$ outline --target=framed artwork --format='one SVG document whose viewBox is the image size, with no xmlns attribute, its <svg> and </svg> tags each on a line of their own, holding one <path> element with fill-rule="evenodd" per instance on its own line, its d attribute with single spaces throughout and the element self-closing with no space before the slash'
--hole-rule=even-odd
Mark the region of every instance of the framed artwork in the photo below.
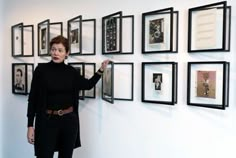
<svg viewBox="0 0 236 158">
<path fill-rule="evenodd" d="M 110 61 L 108 65 L 107 64 L 107 68 L 104 71 L 102 78 L 102 99 L 108 102 L 113 104 L 114 102 L 114 63 Z"/>
<path fill-rule="evenodd" d="M 46 20 L 39 23 L 38 24 L 38 56 L 48 56 L 50 53 L 49 43 L 50 41 L 50 23 L 49 19 Z"/>
<path fill-rule="evenodd" d="M 82 45 L 82 52 L 78 55 L 95 55 L 96 53 L 96 19 L 86 19 L 82 20 L 82 42 L 83 40 Z"/>
<path fill-rule="evenodd" d="M 12 57 L 30 57 L 34 56 L 34 26 L 32 25 L 24 25 L 22 22 L 11 27 L 12 43 Z"/>
<path fill-rule="evenodd" d="M 142 16 L 142 53 L 177 53 L 178 51 L 178 11 L 174 11 L 173 7 L 169 8 L 143 13 Z"/>
<path fill-rule="evenodd" d="M 76 55 L 81 54 L 82 50 L 82 16 L 80 15 L 78 16 L 73 18 L 67 21 L 67 23 L 68 33 L 67 31 L 70 47 L 70 55 Z"/>
<path fill-rule="evenodd" d="M 70 65 L 75 68 L 79 75 L 83 76 L 84 78 L 85 74 L 85 70 L 84 63 L 74 62 L 76 63 L 68 63 L 68 65 Z M 79 94 L 77 95 L 79 95 L 79 99 L 84 100 L 85 96 L 85 91 L 84 90 L 80 90 Z"/>
<path fill-rule="evenodd" d="M 12 93 L 15 94 L 20 94 L 25 95 L 29 94 L 30 88 L 31 83 L 34 69 L 34 65 L 33 64 L 25 63 L 13 63 L 12 66 Z"/>
<path fill-rule="evenodd" d="M 133 101 L 133 91 L 134 85 L 133 78 L 134 80 L 133 65 L 135 64 L 131 63 L 113 63 L 114 67 L 114 100 L 120 100 Z"/>
<path fill-rule="evenodd" d="M 222 1 L 224 2 L 221 2 L 210 4 L 189 9 L 188 24 L 188 52 L 192 53 L 197 52 L 207 52 L 226 51 L 230 51 L 230 41 L 231 19 L 231 7 L 227 5 L 227 1 Z"/>
<path fill-rule="evenodd" d="M 221 61 L 213 61 L 211 62 L 188 62 L 188 69 L 187 90 L 187 104 L 190 105 L 204 107 L 220 109 L 224 109 L 228 106 L 229 98 L 229 70 L 230 66 L 229 62 Z"/>
<path fill-rule="evenodd" d="M 122 12 L 120 11 L 106 16 L 102 18 L 102 54 L 117 54 L 121 53 L 122 49 Z"/>
<path fill-rule="evenodd" d="M 177 85 L 178 63 L 174 62 L 143 62 L 142 65 L 142 102 L 155 103 L 173 105 L 177 103 Z"/>
</svg>

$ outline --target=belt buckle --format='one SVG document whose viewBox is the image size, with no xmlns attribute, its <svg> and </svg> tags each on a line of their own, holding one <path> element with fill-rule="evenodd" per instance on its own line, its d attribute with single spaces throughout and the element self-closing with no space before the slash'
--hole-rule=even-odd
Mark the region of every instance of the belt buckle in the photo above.
<svg viewBox="0 0 236 158">
<path fill-rule="evenodd" d="M 63 116 L 64 114 L 63 110 L 58 110 L 57 112 L 59 116 Z"/>
</svg>

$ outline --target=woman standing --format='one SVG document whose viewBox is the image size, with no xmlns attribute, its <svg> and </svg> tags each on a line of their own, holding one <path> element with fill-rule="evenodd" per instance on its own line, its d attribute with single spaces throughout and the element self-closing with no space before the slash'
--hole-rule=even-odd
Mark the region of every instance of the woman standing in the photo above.
<svg viewBox="0 0 236 158">
<path fill-rule="evenodd" d="M 78 95 L 80 90 L 87 90 L 93 88 L 101 77 L 101 76 L 109 61 L 105 60 L 99 70 L 89 79 L 85 79 L 84 77 L 80 76 L 74 68 L 64 63 L 64 61 L 69 54 L 69 40 L 62 36 L 57 36 L 50 41 L 51 60 L 49 63 L 38 65 L 34 72 L 31 88 L 28 100 L 28 109 L 27 113 L 28 121 L 28 129 L 27 136 L 29 144 L 34 144 L 35 151 L 35 155 L 38 158 L 53 158 L 54 151 L 59 151 L 59 158 L 72 158 L 73 153 L 73 149 L 81 146 L 80 141 L 79 116 L 78 109 Z"/>
</svg>

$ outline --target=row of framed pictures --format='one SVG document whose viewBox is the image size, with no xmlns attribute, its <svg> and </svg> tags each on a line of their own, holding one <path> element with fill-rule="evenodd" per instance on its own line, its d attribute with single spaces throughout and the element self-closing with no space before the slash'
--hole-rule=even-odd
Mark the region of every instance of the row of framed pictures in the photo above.
<svg viewBox="0 0 236 158">
<path fill-rule="evenodd" d="M 231 6 L 228 6 L 226 1 L 220 2 L 192 8 L 189 9 L 188 20 L 188 52 L 203 52 L 230 51 L 230 40 L 231 18 Z M 173 7 L 147 12 L 142 14 L 142 53 L 178 53 L 178 11 L 175 11 Z M 124 16 L 121 10 L 115 13 L 102 17 L 102 54 L 133 54 L 134 50 L 134 16 L 132 15 Z M 96 19 L 82 19 L 82 15 L 80 15 L 67 21 L 67 34 L 70 44 L 70 55 L 96 55 Z M 21 23 L 12 26 L 12 57 L 30 56 L 34 56 L 34 29 L 33 25 L 25 25 Z M 46 56 L 50 54 L 49 46 L 49 42 L 53 37 L 63 34 L 63 26 L 62 22 L 57 22 L 51 23 L 49 19 L 38 23 L 38 56 Z"/>
<path fill-rule="evenodd" d="M 205 107 L 220 109 L 225 109 L 229 104 L 229 87 L 230 63 L 225 61 L 213 61 L 209 62 L 188 62 L 187 94 L 187 104 L 190 105 Z M 177 104 L 177 99 L 178 67 L 178 63 L 174 62 L 142 62 L 142 102 L 154 103 L 172 105 Z M 110 62 L 102 77 L 102 99 L 110 103 L 114 103 L 114 100 L 123 100 L 132 101 L 133 99 L 134 80 L 133 63 L 118 63 Z M 15 94 L 28 94 L 34 68 L 33 64 L 15 63 L 12 66 L 12 74 L 13 78 L 12 91 Z M 95 73 L 96 67 L 95 63 L 67 63 L 76 69 L 80 75 L 90 78 Z M 80 99 L 89 98 L 96 98 L 96 86 L 92 89 L 87 91 L 82 91 L 78 94 Z"/>
</svg>

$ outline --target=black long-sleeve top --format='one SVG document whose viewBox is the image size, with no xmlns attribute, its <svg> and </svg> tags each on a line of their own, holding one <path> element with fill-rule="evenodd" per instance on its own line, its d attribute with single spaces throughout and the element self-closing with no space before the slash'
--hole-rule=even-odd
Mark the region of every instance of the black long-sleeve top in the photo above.
<svg viewBox="0 0 236 158">
<path fill-rule="evenodd" d="M 55 110 L 62 109 L 66 108 L 70 106 L 73 106 L 75 110 L 78 110 L 78 98 L 79 90 L 86 90 L 90 89 L 96 85 L 101 76 L 95 72 L 94 76 L 89 79 L 86 79 L 79 74 L 72 66 L 67 65 L 63 62 L 64 63 L 54 63 L 52 60 L 51 62 L 37 66 L 34 72 L 33 79 L 31 84 L 31 88 L 28 100 L 28 109 L 27 113 L 28 121 L 28 127 L 33 126 L 34 118 L 37 114 L 45 113 L 47 109 L 51 109 Z"/>
</svg>

